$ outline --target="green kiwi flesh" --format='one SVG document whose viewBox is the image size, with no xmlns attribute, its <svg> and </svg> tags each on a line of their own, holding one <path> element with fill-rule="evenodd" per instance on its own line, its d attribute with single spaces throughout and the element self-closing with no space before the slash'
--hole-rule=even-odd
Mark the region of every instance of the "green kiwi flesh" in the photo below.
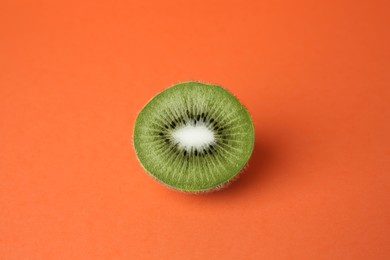
<svg viewBox="0 0 390 260">
<path fill-rule="evenodd" d="M 250 115 L 243 105 L 230 93 L 225 89 L 219 86 L 195 82 L 183 82 L 175 85 L 161 92 L 148 102 L 138 115 L 135 123 L 133 139 L 137 157 L 142 166 L 149 174 L 160 182 L 176 190 L 188 192 L 206 192 L 223 186 L 233 180 L 246 165 L 252 153 L 254 145 L 254 127 Z"/>
</svg>

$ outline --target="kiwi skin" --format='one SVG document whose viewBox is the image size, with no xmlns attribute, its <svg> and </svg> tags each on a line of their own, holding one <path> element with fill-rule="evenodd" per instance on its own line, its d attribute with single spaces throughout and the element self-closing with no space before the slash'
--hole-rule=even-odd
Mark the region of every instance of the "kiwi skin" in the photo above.
<svg viewBox="0 0 390 260">
<path fill-rule="evenodd" d="M 239 173 L 238 173 L 230 179 L 225 182 L 214 187 L 209 189 L 199 190 L 194 191 L 188 190 L 175 189 L 174 187 L 170 186 L 154 177 L 153 175 L 149 174 L 148 175 L 150 176 L 159 183 L 166 187 L 167 188 L 176 192 L 192 195 L 203 195 L 213 193 L 219 191 L 224 190 L 227 188 L 240 178 L 247 170 L 249 166 L 248 162 Z"/>
<path fill-rule="evenodd" d="M 155 180 L 159 183 L 171 190 L 181 193 L 193 195 L 200 195 L 207 194 L 223 190 L 227 188 L 244 174 L 248 168 L 249 164 L 244 165 L 242 169 L 230 179 L 229 179 L 222 183 L 216 186 L 210 188 L 199 190 L 190 190 L 178 189 L 167 184 L 161 181 L 150 173 L 143 165 L 136 155 L 138 161 L 143 169 L 147 172 L 150 177 Z M 193 81 L 185 81 L 174 84 L 172 86 L 180 84 L 189 83 L 196 83 L 214 85 L 216 84 L 199 81 L 191 80 Z M 146 103 L 147 104 L 153 100 L 158 94 L 163 92 L 167 89 L 171 87 L 171 86 L 159 92 Z M 134 143 L 135 123 L 133 129 L 132 142 L 134 148 Z M 240 101 L 240 103 L 246 110 L 250 117 L 249 110 Z M 230 94 L 234 96 L 238 100 L 237 96 L 236 96 L 229 91 Z M 228 89 L 220 85 L 216 85 L 225 89 L 228 90 Z M 139 114 L 142 110 L 141 108 L 137 115 L 137 119 Z M 254 126 L 252 121 L 252 128 L 254 133 Z M 253 146 L 251 153 L 252 157 L 254 147 Z M 253 144 L 255 144 L 255 140 L 253 140 Z M 255 138 L 255 136 L 252 137 Z"/>
<path fill-rule="evenodd" d="M 240 178 L 247 170 L 249 166 L 249 164 L 247 163 L 242 170 L 229 180 L 215 187 L 209 189 L 196 191 L 190 191 L 180 190 L 174 189 L 170 187 L 169 188 L 174 190 L 177 191 L 188 194 L 197 195 L 207 194 L 219 191 L 224 190 L 227 188 Z"/>
</svg>

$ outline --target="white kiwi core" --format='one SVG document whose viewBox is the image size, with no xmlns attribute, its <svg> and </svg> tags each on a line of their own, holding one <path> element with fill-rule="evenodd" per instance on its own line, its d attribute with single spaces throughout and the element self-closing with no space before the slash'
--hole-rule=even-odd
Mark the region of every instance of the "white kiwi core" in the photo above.
<svg viewBox="0 0 390 260">
<path fill-rule="evenodd" d="M 192 125 L 188 124 L 184 126 L 176 129 L 172 132 L 172 136 L 174 140 L 179 146 L 179 147 L 188 151 L 195 149 L 199 151 L 211 144 L 215 143 L 215 137 L 213 131 L 209 129 L 206 125 Z"/>
</svg>

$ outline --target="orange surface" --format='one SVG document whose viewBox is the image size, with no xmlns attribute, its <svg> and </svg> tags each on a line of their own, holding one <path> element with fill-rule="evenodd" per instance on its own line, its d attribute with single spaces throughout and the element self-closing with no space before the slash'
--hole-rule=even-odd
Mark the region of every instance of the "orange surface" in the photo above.
<svg viewBox="0 0 390 260">
<path fill-rule="evenodd" d="M 390 29 L 389 1 L 175 1 L 26 1 L 1 0 L 0 8 L 0 259 L 390 259 Z M 153 181 L 138 165 L 131 141 L 132 129 L 137 113 L 153 95 L 174 83 L 189 80 L 198 80 L 224 85 L 241 100 L 252 114 L 256 128 L 256 147 L 247 173 L 227 190 L 205 196 L 193 196 L 173 192 Z"/>
</svg>

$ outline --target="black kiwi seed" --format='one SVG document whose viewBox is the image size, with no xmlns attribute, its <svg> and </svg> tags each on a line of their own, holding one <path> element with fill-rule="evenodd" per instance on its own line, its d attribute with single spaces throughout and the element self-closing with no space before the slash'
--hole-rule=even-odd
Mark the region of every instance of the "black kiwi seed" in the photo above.
<svg viewBox="0 0 390 260">
<path fill-rule="evenodd" d="M 176 126 L 175 122 L 172 122 L 171 125 L 172 128 L 175 128 Z"/>
<path fill-rule="evenodd" d="M 167 129 L 169 128 L 165 123 L 164 127 Z"/>
<path fill-rule="evenodd" d="M 214 119 L 212 119 L 211 118 L 210 123 L 213 123 L 214 121 Z"/>
<path fill-rule="evenodd" d="M 158 134 L 161 136 L 165 135 L 161 132 Z"/>
<path fill-rule="evenodd" d="M 196 149 L 194 154 L 195 154 L 196 157 L 198 154 L 197 150 Z"/>
<path fill-rule="evenodd" d="M 197 121 L 201 120 L 200 119 L 200 115 L 197 115 Z"/>
<path fill-rule="evenodd" d="M 185 149 L 183 154 L 184 154 L 185 157 L 187 155 L 187 151 Z"/>
</svg>

